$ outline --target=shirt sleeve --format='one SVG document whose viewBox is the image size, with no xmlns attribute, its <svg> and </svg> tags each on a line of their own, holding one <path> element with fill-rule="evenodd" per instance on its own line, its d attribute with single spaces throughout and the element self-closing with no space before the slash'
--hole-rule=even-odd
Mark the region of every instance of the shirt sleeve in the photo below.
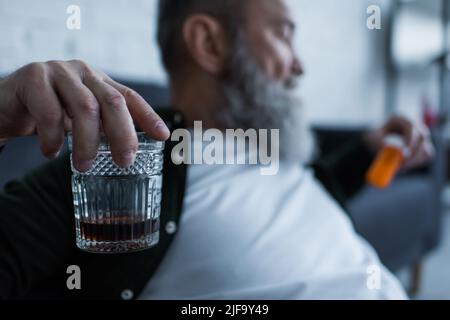
<svg viewBox="0 0 450 320">
<path fill-rule="evenodd" d="M 9 182 L 0 196 L 0 299 L 19 299 L 24 297 L 35 288 L 44 285 L 58 274 L 66 270 L 68 262 L 75 251 L 74 238 L 73 208 L 70 183 L 71 175 L 69 164 L 69 156 L 65 155 L 26 176 L 22 181 Z"/>
</svg>

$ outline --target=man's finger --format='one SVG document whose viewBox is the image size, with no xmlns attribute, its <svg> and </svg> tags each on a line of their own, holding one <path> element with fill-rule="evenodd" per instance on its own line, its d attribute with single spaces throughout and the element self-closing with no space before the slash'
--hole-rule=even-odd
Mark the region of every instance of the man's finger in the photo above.
<svg viewBox="0 0 450 320">
<path fill-rule="evenodd" d="M 64 125 L 67 129 L 71 129 L 73 136 L 73 159 L 75 168 L 81 172 L 85 172 L 90 169 L 97 155 L 100 138 L 99 128 L 100 126 L 100 107 L 95 97 L 87 87 L 80 80 L 72 76 L 68 73 L 66 76 L 58 78 L 56 82 L 58 92 L 65 105 L 64 116 Z"/>
<path fill-rule="evenodd" d="M 419 137 L 414 139 L 414 143 L 410 148 L 410 154 L 409 158 L 412 159 L 413 159 L 417 158 L 421 151 L 422 152 L 423 150 L 425 141 L 423 136 L 421 135 L 419 135 Z"/>
<path fill-rule="evenodd" d="M 63 109 L 64 117 L 64 128 L 65 132 L 72 132 L 73 130 L 72 120 L 68 114 L 67 113 L 65 109 Z"/>
<path fill-rule="evenodd" d="M 111 152 L 115 163 L 122 167 L 127 167 L 133 164 L 135 159 L 136 153 L 138 149 L 138 142 L 135 127 L 124 97 L 119 91 L 105 82 L 99 77 L 91 75 L 85 78 L 84 82 L 93 93 L 100 104 L 103 129 L 111 147 Z"/>
<path fill-rule="evenodd" d="M 125 86 L 116 82 L 108 78 L 105 81 L 119 91 L 125 98 L 130 114 L 139 127 L 151 137 L 157 140 L 167 140 L 170 136 L 170 132 L 166 125 L 163 121 L 146 101 L 139 94 Z"/>
<path fill-rule="evenodd" d="M 43 154 L 47 157 L 51 159 L 55 158 L 59 154 L 64 142 L 64 118 L 60 102 L 51 85 L 47 81 L 42 81 L 40 84 L 36 83 L 27 89 L 27 93 L 26 104 L 30 113 L 35 120 L 40 143 L 40 147 Z"/>
<path fill-rule="evenodd" d="M 413 168 L 424 164 L 431 160 L 434 155 L 434 148 L 432 144 L 429 139 L 425 135 L 421 135 L 420 141 L 414 150 L 412 154 L 406 161 L 404 167 L 407 169 Z"/>
</svg>

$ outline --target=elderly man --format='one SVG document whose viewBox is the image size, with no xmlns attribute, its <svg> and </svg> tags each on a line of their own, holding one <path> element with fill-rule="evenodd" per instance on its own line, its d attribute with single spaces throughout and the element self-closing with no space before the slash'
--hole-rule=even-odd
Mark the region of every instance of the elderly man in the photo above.
<svg viewBox="0 0 450 320">
<path fill-rule="evenodd" d="M 174 196 L 163 194 L 162 226 L 171 226 L 162 231 L 160 244 L 152 250 L 125 255 L 101 256 L 79 252 L 74 245 L 69 161 L 66 154 L 27 176 L 24 181 L 10 184 L 0 198 L 0 298 L 33 297 L 171 299 L 402 299 L 406 297 L 399 283 L 381 264 L 372 248 L 356 234 L 345 212 L 330 195 L 349 194 L 362 185 L 365 171 L 386 135 L 393 132 L 404 135 L 412 154 L 404 166 L 414 166 L 428 159 L 432 151 L 426 134 L 401 117 L 393 119 L 381 128 L 350 144 L 331 161 L 315 160 L 311 169 L 305 165 L 311 157 L 313 141 L 303 119 L 300 105 L 291 92 L 303 70 L 293 48 L 295 23 L 284 0 L 160 0 L 158 41 L 170 79 L 173 109 L 184 115 L 184 127 L 191 128 L 195 121 L 202 121 L 203 128 L 230 129 L 280 129 L 281 164 L 277 175 L 262 176 L 257 166 L 192 165 L 188 169 L 187 176 L 168 161 L 164 179 L 165 192 L 180 191 Z M 0 83 L 0 141 L 38 132 L 43 153 L 54 159 L 61 148 L 65 129 L 74 131 L 74 165 L 81 171 L 89 170 L 95 157 L 101 126 L 111 142 L 114 161 L 123 168 L 134 162 L 137 142 L 132 120 L 155 139 L 167 139 L 169 134 L 161 120 L 137 94 L 79 61 L 36 64 L 23 68 Z M 66 268 L 74 263 L 82 268 L 82 290 L 74 293 L 65 286 Z M 345 176 L 343 168 L 353 168 L 351 178 Z M 379 285 L 370 285 L 375 276 Z"/>
</svg>

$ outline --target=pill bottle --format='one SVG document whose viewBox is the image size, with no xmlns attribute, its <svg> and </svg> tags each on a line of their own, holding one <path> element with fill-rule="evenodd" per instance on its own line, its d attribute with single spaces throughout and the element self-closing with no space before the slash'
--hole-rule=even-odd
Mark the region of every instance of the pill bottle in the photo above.
<svg viewBox="0 0 450 320">
<path fill-rule="evenodd" d="M 383 148 L 381 150 L 367 173 L 366 179 L 369 184 L 377 188 L 384 189 L 390 186 L 391 183 L 401 167 L 407 155 L 407 148 L 403 138 L 398 135 L 388 135 L 385 140 Z"/>
</svg>

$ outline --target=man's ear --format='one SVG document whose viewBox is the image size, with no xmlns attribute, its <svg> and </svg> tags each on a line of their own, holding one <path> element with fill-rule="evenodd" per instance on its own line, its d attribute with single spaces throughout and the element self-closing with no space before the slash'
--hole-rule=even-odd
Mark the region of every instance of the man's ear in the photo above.
<svg viewBox="0 0 450 320">
<path fill-rule="evenodd" d="M 184 24 L 183 29 L 183 36 L 186 46 L 194 61 L 209 73 L 216 75 L 223 71 L 226 57 L 226 47 L 227 47 L 225 31 L 219 21 L 210 16 L 203 14 L 197 14 L 189 17 Z"/>
</svg>

